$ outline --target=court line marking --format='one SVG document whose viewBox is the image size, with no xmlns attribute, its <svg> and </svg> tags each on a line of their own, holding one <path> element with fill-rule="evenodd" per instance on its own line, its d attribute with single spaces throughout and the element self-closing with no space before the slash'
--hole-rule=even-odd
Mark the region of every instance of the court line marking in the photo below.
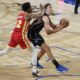
<svg viewBox="0 0 80 80">
<path fill-rule="evenodd" d="M 74 52 L 70 50 L 57 46 L 50 46 L 50 48 L 55 48 L 59 49 L 63 51 L 69 52 L 80 56 L 80 53 Z M 45 60 L 47 61 L 51 60 L 49 59 L 49 58 Z"/>
<path fill-rule="evenodd" d="M 72 53 L 79 55 L 80 55 L 80 52 L 74 52 L 70 50 L 57 46 L 51 46 L 52 49 L 54 47 L 62 50 L 65 51 Z"/>
<path fill-rule="evenodd" d="M 74 52 L 70 50 L 63 48 L 59 46 L 50 46 L 50 48 L 57 48 L 61 50 L 66 51 L 72 53 L 79 55 L 80 55 L 80 52 Z M 39 49 L 41 48 L 37 47 L 35 48 Z"/>
<path fill-rule="evenodd" d="M 80 76 L 80 74 L 53 74 L 55 75 L 51 75 L 41 76 L 35 79 L 36 80 L 40 80 L 48 77 L 52 77 L 57 76 L 55 77 L 64 76 L 74 76 L 72 77 L 76 76 Z M 63 48 L 58 46 L 50 46 L 50 48 L 53 48 L 54 47 L 59 49 L 65 51 L 79 55 L 80 55 L 80 54 L 69 50 Z"/>
</svg>

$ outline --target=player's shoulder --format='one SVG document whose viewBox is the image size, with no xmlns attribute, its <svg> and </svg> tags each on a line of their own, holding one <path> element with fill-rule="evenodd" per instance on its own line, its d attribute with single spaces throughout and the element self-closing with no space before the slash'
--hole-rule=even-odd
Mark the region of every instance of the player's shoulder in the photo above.
<svg viewBox="0 0 80 80">
<path fill-rule="evenodd" d="M 20 17 L 20 19 L 24 18 L 25 14 L 23 11 L 20 11 L 18 15 L 18 20 Z"/>
<path fill-rule="evenodd" d="M 43 15 L 43 18 L 48 18 L 48 16 L 45 12 Z"/>
<path fill-rule="evenodd" d="M 22 11 L 20 11 L 18 15 L 18 16 L 26 14 Z"/>
<path fill-rule="evenodd" d="M 43 16 L 42 19 L 44 21 L 48 21 L 50 19 L 46 16 Z"/>
</svg>

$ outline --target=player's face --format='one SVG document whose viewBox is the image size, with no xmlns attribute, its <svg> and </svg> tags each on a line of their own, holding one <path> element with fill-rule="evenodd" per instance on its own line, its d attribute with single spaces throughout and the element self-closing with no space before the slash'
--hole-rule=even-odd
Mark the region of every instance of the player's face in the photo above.
<svg viewBox="0 0 80 80">
<path fill-rule="evenodd" d="M 49 15 L 52 14 L 53 10 L 52 11 L 52 6 L 48 6 L 47 9 L 46 9 Z"/>
</svg>

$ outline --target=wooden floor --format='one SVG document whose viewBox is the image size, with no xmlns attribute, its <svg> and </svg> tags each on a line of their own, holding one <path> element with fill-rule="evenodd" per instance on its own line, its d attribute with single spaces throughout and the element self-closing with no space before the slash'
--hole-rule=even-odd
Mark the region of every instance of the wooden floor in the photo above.
<svg viewBox="0 0 80 80">
<path fill-rule="evenodd" d="M 40 72 L 43 76 L 44 77 L 34 78 L 31 74 L 31 70 L 30 66 L 31 58 L 31 53 L 27 50 L 23 50 L 19 47 L 15 48 L 14 50 L 7 54 L 2 56 L 0 56 L 0 80 L 80 80 L 80 14 L 75 15 L 73 12 L 74 10 L 74 6 L 72 5 L 61 2 L 59 1 L 61 0 L 51 0 L 52 5 L 53 5 L 53 9 L 56 15 L 50 17 L 54 23 L 58 23 L 59 20 L 63 17 L 68 18 L 70 22 L 70 26 L 67 28 L 59 32 L 49 36 L 43 30 L 41 34 L 45 39 L 45 40 L 50 46 L 54 56 L 60 63 L 64 65 L 70 69 L 69 72 L 63 74 L 56 71 L 55 67 L 52 65 L 50 61 L 47 61 L 48 59 L 46 55 L 41 59 L 40 63 L 44 65 L 46 69 L 40 70 Z M 16 18 L 20 9 L 20 7 L 18 5 L 14 4 L 12 4 L 17 2 L 19 3 L 23 3 L 24 0 L 19 0 L 0 0 L 0 50 L 4 49 L 7 45 L 10 38 L 11 33 L 13 28 L 15 27 Z M 40 2 L 43 3 L 49 2 L 50 0 L 42 0 L 29 0 L 31 3 L 38 6 Z M 79 14 L 80 12 L 80 7 L 79 9 Z M 24 1 L 28 1 L 28 0 L 25 0 Z M 39 51 L 38 49 L 37 52 Z"/>
</svg>

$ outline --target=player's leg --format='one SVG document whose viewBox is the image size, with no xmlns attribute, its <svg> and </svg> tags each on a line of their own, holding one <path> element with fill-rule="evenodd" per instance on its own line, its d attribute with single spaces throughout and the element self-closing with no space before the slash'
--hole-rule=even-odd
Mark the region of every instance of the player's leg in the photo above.
<svg viewBox="0 0 80 80">
<path fill-rule="evenodd" d="M 20 40 L 19 44 L 22 49 L 26 49 L 27 48 L 32 54 L 32 75 L 36 77 L 40 76 L 38 72 L 36 66 L 37 68 L 36 64 L 37 66 L 37 60 L 36 47 L 32 46 L 34 45 L 32 44 L 27 40 L 26 41 L 26 37 L 23 41 L 23 39 Z"/>
<path fill-rule="evenodd" d="M 46 52 L 48 56 L 51 60 L 53 64 L 55 64 L 56 67 L 60 64 L 55 60 L 49 47 L 45 42 L 41 35 L 37 33 L 37 35 L 36 39 L 32 41 L 35 47 L 36 45 L 40 46 L 43 51 L 42 51 L 41 50 L 40 55 L 38 55 L 42 57 L 42 55 L 43 54 L 44 54 L 45 51 Z M 40 59 L 38 56 L 38 61 Z M 42 54 L 41 54 L 41 52 L 42 52 Z"/>
<path fill-rule="evenodd" d="M 52 54 L 52 53 L 48 45 L 44 42 L 41 46 L 41 48 L 45 50 L 49 58 L 55 66 L 57 70 L 61 72 L 65 72 L 68 71 L 68 68 L 65 67 L 59 64 L 57 60 L 56 60 Z"/>
<path fill-rule="evenodd" d="M 45 53 L 45 50 L 43 49 L 41 49 L 38 54 L 37 57 L 37 68 L 42 69 L 45 67 L 43 66 L 39 63 L 39 61 Z"/>
<path fill-rule="evenodd" d="M 13 42 L 12 39 L 11 39 L 7 47 L 4 49 L 0 51 L 0 55 L 3 55 L 9 52 L 18 45 L 16 44 L 18 43 Z"/>
<path fill-rule="evenodd" d="M 75 4 L 74 13 L 77 14 L 78 14 L 78 9 L 80 1 L 80 0 L 76 0 Z"/>
<path fill-rule="evenodd" d="M 21 48 L 26 49 L 24 48 L 28 48 L 32 54 L 32 75 L 37 76 L 37 67 L 36 69 L 37 61 L 37 55 L 35 49 L 36 49 L 31 42 L 30 44 L 30 41 L 28 40 L 29 39 L 24 36 L 24 39 L 22 38 L 19 43 L 19 46 L 20 44 Z M 30 35 L 30 34 L 29 33 L 29 35 Z"/>
<path fill-rule="evenodd" d="M 10 40 L 7 47 L 3 50 L 0 51 L 0 55 L 1 55 L 5 54 L 9 52 L 18 45 L 19 36 L 18 38 L 19 35 L 15 32 L 13 32 L 11 36 Z"/>
<path fill-rule="evenodd" d="M 12 49 L 12 47 L 8 46 L 6 48 L 0 51 L 0 56 L 5 54 L 11 51 Z"/>
<path fill-rule="evenodd" d="M 12 49 L 13 48 L 17 46 L 17 44 L 14 40 L 15 36 L 14 37 L 14 32 L 13 32 L 10 39 L 8 46 L 4 49 L 0 51 L 0 55 L 6 54 L 7 53 L 11 51 Z M 16 35 L 16 34 L 15 33 L 15 35 Z"/>
<path fill-rule="evenodd" d="M 38 61 L 41 57 L 42 59 L 42 57 L 45 53 L 45 50 L 41 49 L 38 54 L 37 57 Z"/>
<path fill-rule="evenodd" d="M 7 47 L 3 50 L 0 51 L 0 55 L 3 55 L 9 52 L 15 47 L 16 47 L 18 43 L 17 44 L 14 40 L 14 32 L 11 36 L 11 38 L 9 42 Z"/>
<path fill-rule="evenodd" d="M 60 65 L 56 60 L 52 54 L 52 53 L 49 47 L 45 42 L 41 35 L 37 33 L 35 34 L 37 34 L 36 38 L 32 40 L 32 42 L 34 45 L 35 46 L 40 46 L 42 50 L 44 50 L 47 54 L 49 58 L 55 66 L 57 70 L 63 72 L 64 71 L 68 71 L 68 69 L 67 68 Z M 44 53 L 43 52 L 43 54 L 44 54 Z M 42 57 L 42 54 L 41 55 Z M 39 56 L 40 56 L 40 55 L 39 54 Z"/>
<path fill-rule="evenodd" d="M 36 47 L 32 46 L 34 45 L 30 43 L 31 47 L 32 59 L 32 75 L 36 77 L 39 77 L 40 75 L 37 70 L 37 58 Z"/>
</svg>

